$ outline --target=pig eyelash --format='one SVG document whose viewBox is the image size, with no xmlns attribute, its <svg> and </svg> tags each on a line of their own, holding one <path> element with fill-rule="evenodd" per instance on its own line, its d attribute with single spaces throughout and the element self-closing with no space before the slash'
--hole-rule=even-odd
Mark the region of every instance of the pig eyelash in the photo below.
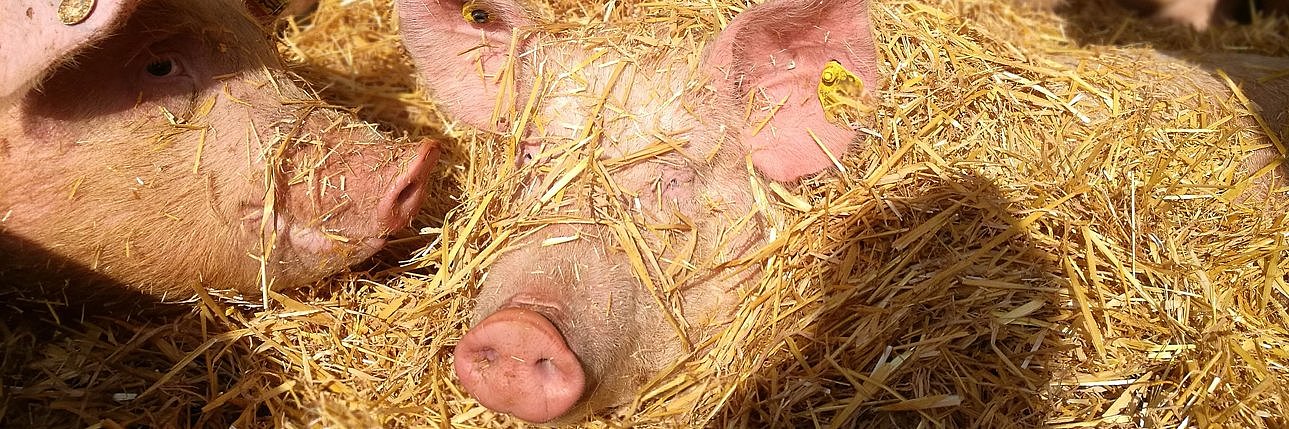
<svg viewBox="0 0 1289 429">
<path fill-rule="evenodd" d="M 173 45 L 180 42 L 175 40 L 176 34 L 169 32 L 150 33 L 147 43 L 142 43 L 127 56 L 127 60 L 123 64 L 129 65 L 126 67 L 136 67 L 143 59 L 143 71 L 148 76 L 157 78 L 172 77 L 185 74 L 187 70 L 178 58 L 182 57 L 175 52 Z"/>
</svg>

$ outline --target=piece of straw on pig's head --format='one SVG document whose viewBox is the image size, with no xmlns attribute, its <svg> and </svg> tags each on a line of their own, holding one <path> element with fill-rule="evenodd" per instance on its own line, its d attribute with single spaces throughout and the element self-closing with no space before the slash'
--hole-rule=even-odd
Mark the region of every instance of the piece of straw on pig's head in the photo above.
<svg viewBox="0 0 1289 429">
<path fill-rule="evenodd" d="M 313 282 L 373 255 L 391 231 L 406 227 L 423 198 L 427 173 L 439 155 L 433 142 L 414 144 L 390 139 L 345 112 L 322 103 L 286 72 L 267 33 L 240 1 L 110 0 L 86 1 L 6 0 L 0 7 L 6 25 L 0 27 L 0 118 L 0 253 L 0 282 L 27 288 L 46 288 L 86 280 L 65 278 L 71 272 L 88 272 L 115 285 L 157 296 L 181 298 L 193 295 L 195 286 L 257 294 L 264 286 L 283 288 Z"/>
<path fill-rule="evenodd" d="M 679 35 L 671 47 L 653 46 L 627 35 L 631 31 L 611 26 L 569 30 L 567 25 L 543 25 L 524 5 L 510 1 L 401 0 L 398 4 L 404 41 L 426 85 L 449 117 L 497 137 L 488 156 L 506 159 L 477 174 L 481 177 L 512 177 L 509 166 L 519 165 L 512 194 L 502 195 L 495 224 L 513 225 L 512 232 L 490 245 L 506 249 L 488 265 L 478 287 L 474 325 L 455 348 L 454 367 L 464 387 L 485 406 L 532 422 L 563 423 L 631 399 L 658 370 L 700 347 L 703 339 L 727 322 L 744 284 L 758 280 L 759 270 L 749 260 L 767 237 L 772 205 L 754 199 L 764 182 L 791 182 L 832 168 L 857 142 L 857 122 L 824 111 L 820 84 L 851 76 L 851 103 L 863 108 L 876 83 L 876 58 L 865 0 L 779 0 L 748 8 L 717 35 Z"/>
</svg>

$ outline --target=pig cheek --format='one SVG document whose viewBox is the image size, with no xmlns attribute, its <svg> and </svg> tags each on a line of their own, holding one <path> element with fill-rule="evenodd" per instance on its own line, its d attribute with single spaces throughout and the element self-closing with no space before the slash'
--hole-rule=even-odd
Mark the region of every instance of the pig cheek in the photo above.
<svg viewBox="0 0 1289 429">
<path fill-rule="evenodd" d="M 650 221 L 665 223 L 672 221 L 677 207 L 688 216 L 690 212 L 689 206 L 693 205 L 693 199 L 696 195 L 693 186 L 694 174 L 693 170 L 673 169 L 668 168 L 658 172 L 645 172 L 644 176 L 653 178 L 641 180 L 631 185 L 632 179 L 623 173 L 614 177 L 616 181 L 632 190 L 634 200 L 624 200 L 626 204 L 642 214 Z M 624 199 L 633 198 L 624 195 Z"/>
<path fill-rule="evenodd" d="M 323 255 L 332 248 L 331 243 L 318 233 L 293 227 L 302 223 L 294 219 L 293 213 L 303 211 L 291 208 L 290 189 L 276 189 L 272 195 L 268 195 L 265 185 L 270 182 L 286 186 L 287 181 L 280 172 L 269 170 L 273 177 L 266 180 L 264 167 L 259 163 L 259 168 L 249 173 L 247 180 L 226 188 L 229 201 L 240 200 L 233 212 L 238 216 L 236 220 L 240 227 L 240 237 L 244 240 L 242 248 L 256 255 L 266 254 L 275 283 L 279 285 L 293 285 L 305 282 L 335 270 L 340 263 L 313 255 Z"/>
<path fill-rule="evenodd" d="M 302 263 L 319 271 L 324 271 L 343 264 L 335 259 L 344 259 L 332 254 L 338 252 L 340 236 L 331 237 L 327 235 L 328 220 L 346 205 L 337 199 L 322 197 L 319 182 L 325 180 L 307 172 L 300 172 L 289 166 L 294 163 L 278 160 L 270 171 L 273 177 L 259 183 L 272 185 L 272 200 L 263 200 L 263 205 L 247 204 L 242 209 L 247 213 L 242 219 L 242 228 L 252 235 L 263 235 L 266 241 L 275 245 L 269 250 L 271 259 L 281 262 Z M 261 186 L 260 195 L 268 195 L 268 190 Z M 328 209 L 324 204 L 324 200 L 334 205 Z"/>
</svg>

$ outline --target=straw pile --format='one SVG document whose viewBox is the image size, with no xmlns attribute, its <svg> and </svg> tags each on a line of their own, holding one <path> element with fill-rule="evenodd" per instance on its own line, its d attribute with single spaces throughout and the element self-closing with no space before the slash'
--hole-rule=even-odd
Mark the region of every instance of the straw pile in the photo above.
<svg viewBox="0 0 1289 429">
<path fill-rule="evenodd" d="M 1155 70 L 1139 60 L 1152 46 L 1197 50 L 1222 48 L 1289 56 L 1289 24 L 1277 20 L 1200 35 L 1123 18 L 1100 5 L 1062 7 L 1055 13 L 984 0 L 881 1 L 872 12 L 887 84 L 865 150 L 842 160 L 847 173 L 828 173 L 787 191 L 765 190 L 776 211 L 775 238 L 757 260 L 763 276 L 744 290 L 734 324 L 714 335 L 711 347 L 666 371 L 633 403 L 585 426 L 1072 427 L 1285 427 L 1289 389 L 1285 238 L 1285 201 L 1233 198 L 1249 184 L 1235 170 L 1264 132 L 1240 99 L 1199 100 L 1156 83 L 1187 71 L 1175 66 Z M 400 239 L 370 270 L 340 276 L 315 288 L 274 296 L 267 310 L 206 299 L 185 315 L 152 319 L 65 315 L 30 304 L 0 325 L 0 426 L 313 427 L 501 427 L 516 422 L 481 408 L 454 383 L 449 358 L 470 311 L 471 284 L 489 261 L 490 222 L 511 214 L 489 200 L 510 186 L 484 170 L 496 167 L 499 142 L 444 124 L 416 88 L 386 1 L 326 1 L 307 23 L 286 28 L 283 51 L 332 103 L 362 107 L 360 114 L 394 132 L 453 136 L 441 173 L 443 188 L 418 219 L 419 232 Z M 578 23 L 610 20 L 666 23 L 673 33 L 712 33 L 740 8 L 732 2 L 560 2 L 550 5 L 551 16 Z"/>
</svg>

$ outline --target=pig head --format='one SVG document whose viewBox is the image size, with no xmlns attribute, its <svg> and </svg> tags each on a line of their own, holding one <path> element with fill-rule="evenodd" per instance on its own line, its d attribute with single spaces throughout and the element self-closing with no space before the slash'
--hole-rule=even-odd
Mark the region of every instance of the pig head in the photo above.
<svg viewBox="0 0 1289 429">
<path fill-rule="evenodd" d="M 513 225 L 516 232 L 497 245 L 507 249 L 488 266 L 478 286 L 474 324 L 455 349 L 454 368 L 464 387 L 485 406 L 532 422 L 563 423 L 629 400 L 661 369 L 702 348 L 706 337 L 726 323 L 744 285 L 757 280 L 760 270 L 747 261 L 767 238 L 774 207 L 753 197 L 766 179 L 788 183 L 830 168 L 857 143 L 856 122 L 828 116 L 819 97 L 821 80 L 831 62 L 849 71 L 861 105 L 876 82 L 876 59 L 865 0 L 773 0 L 740 13 L 715 39 L 696 34 L 679 43 L 689 49 L 662 49 L 622 36 L 636 30 L 604 27 L 565 31 L 543 25 L 527 6 L 510 1 L 399 0 L 398 4 L 404 41 L 424 81 L 447 114 L 502 141 L 490 156 L 504 160 L 477 174 L 515 179 L 490 222 Z"/>
<path fill-rule="evenodd" d="M 6 0 L 0 7 L 5 24 L 0 31 L 0 185 L 0 283 L 17 288 L 55 288 L 84 282 L 65 273 L 91 271 L 98 277 L 154 296 L 191 297 L 194 286 L 251 293 L 266 287 L 288 287 L 314 281 L 372 255 L 390 232 L 406 226 L 423 198 L 428 169 L 437 161 L 438 149 L 433 143 L 412 144 L 391 140 L 342 111 L 326 105 L 297 84 L 284 69 L 268 36 L 241 2 L 230 0 L 187 1 L 169 0 Z"/>
</svg>

